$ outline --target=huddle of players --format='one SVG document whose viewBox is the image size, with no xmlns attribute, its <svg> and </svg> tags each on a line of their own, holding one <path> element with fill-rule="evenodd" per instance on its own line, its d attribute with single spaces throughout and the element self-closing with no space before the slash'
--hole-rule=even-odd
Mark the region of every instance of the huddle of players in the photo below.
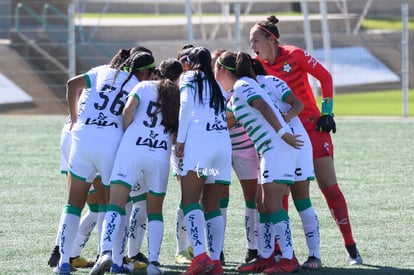
<svg viewBox="0 0 414 275">
<path fill-rule="evenodd" d="M 109 65 L 93 69 L 68 81 L 67 97 L 70 113 L 69 128 L 71 143 L 68 158 L 68 202 L 62 214 L 57 241 L 60 257 L 54 272 L 61 274 L 71 274 L 70 258 L 80 254 L 72 252 L 76 248 L 81 212 L 86 201 L 92 181 L 98 173 L 105 189 L 100 193 L 105 202 L 105 207 L 98 207 L 98 258 L 89 274 L 101 274 L 108 270 L 115 273 L 129 273 L 134 266 L 124 260 L 126 236 L 136 236 L 137 220 L 126 218 L 137 213 L 147 219 L 148 249 L 147 274 L 163 274 L 158 259 L 164 229 L 162 207 L 167 187 L 170 168 L 170 156 L 181 187 L 181 199 L 177 214 L 177 244 L 185 244 L 184 249 L 177 248 L 177 255 L 191 247 L 191 264 L 183 274 L 223 274 L 221 256 L 223 250 L 225 223 L 225 208 L 220 202 L 230 183 L 232 165 L 241 183 L 246 203 L 245 220 L 247 246 L 246 263 L 238 268 L 240 272 L 262 272 L 272 274 L 298 271 L 299 267 L 313 269 L 321 267 L 319 247 L 319 229 L 317 216 L 309 197 L 309 181 L 314 179 L 311 142 L 299 116 L 305 106 L 282 79 L 267 74 L 258 50 L 256 60 L 244 52 L 221 51 L 214 55 L 206 48 L 188 45 L 182 48 L 177 59 L 164 60 L 157 70 L 151 52 L 143 47 L 120 51 Z M 290 190 L 302 222 L 309 251 L 308 260 L 300 266 L 294 254 L 286 200 Z M 256 24 L 251 33 L 251 43 L 272 32 L 263 24 Z M 138 246 L 133 253 L 127 252 L 130 259 L 141 247 L 143 231 Z M 132 203 L 134 211 L 127 204 L 129 197 L 138 198 Z M 360 255 L 350 255 L 351 259 L 361 264 Z M 321 132 L 329 132 L 334 126 L 327 129 L 318 122 Z M 101 183 L 97 183 L 95 189 L 97 193 Z M 180 235 L 178 231 L 185 228 L 185 233 Z M 128 249 L 135 244 L 128 242 Z"/>
</svg>

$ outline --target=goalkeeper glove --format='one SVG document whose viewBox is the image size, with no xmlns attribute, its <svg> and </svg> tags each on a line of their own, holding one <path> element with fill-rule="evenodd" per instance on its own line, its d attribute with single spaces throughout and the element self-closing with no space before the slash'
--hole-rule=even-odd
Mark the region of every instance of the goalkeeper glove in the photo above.
<svg viewBox="0 0 414 275">
<path fill-rule="evenodd" d="M 333 99 L 331 98 L 324 98 L 322 101 L 322 110 L 321 115 L 318 120 L 316 124 L 316 130 L 320 132 L 325 131 L 323 132 L 328 132 L 332 131 L 332 133 L 336 133 L 336 124 L 333 118 L 334 116 L 332 112 L 333 106 Z"/>
</svg>

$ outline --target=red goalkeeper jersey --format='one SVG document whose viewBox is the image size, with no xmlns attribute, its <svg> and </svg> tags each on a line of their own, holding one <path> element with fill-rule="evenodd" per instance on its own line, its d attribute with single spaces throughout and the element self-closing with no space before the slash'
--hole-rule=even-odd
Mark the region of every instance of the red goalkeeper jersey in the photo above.
<svg viewBox="0 0 414 275">
<path fill-rule="evenodd" d="M 320 115 L 320 111 L 316 103 L 314 95 L 309 82 L 308 75 L 309 74 L 316 78 L 321 83 L 322 97 L 333 97 L 333 84 L 331 75 L 317 60 L 305 51 L 295 46 L 289 45 L 279 46 L 277 56 L 273 65 L 269 64 L 268 61 L 259 59 L 268 74 L 273 75 L 285 81 L 293 92 L 304 104 L 304 110 L 298 115 L 307 130 L 313 127 Z"/>
</svg>

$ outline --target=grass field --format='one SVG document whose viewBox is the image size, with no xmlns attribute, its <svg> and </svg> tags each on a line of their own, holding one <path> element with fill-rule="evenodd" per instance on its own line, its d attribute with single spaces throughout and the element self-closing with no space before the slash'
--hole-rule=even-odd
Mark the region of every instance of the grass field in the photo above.
<svg viewBox="0 0 414 275">
<path fill-rule="evenodd" d="M 412 140 L 414 133 L 414 120 L 394 118 L 365 118 L 353 119 L 338 116 L 337 121 L 337 133 L 333 135 L 335 147 L 335 158 L 338 180 L 347 200 L 355 238 L 364 261 L 364 265 L 356 267 L 347 266 L 344 246 L 339 231 L 333 221 L 320 192 L 314 183 L 311 188 L 313 204 L 319 216 L 321 237 L 321 254 L 324 267 L 320 271 L 310 272 L 301 271 L 300 274 L 414 274 L 414 205 L 413 201 L 414 185 L 414 146 Z M 59 153 L 60 131 L 65 119 L 63 116 L 0 116 L 0 207 L 2 214 L 0 221 L 0 275 L 19 274 L 52 274 L 52 270 L 46 264 L 54 242 L 60 214 L 65 201 L 65 179 L 59 172 Z M 233 178 L 224 251 L 226 258 L 225 274 L 238 274 L 236 269 L 245 253 L 243 222 L 244 202 L 239 184 Z M 179 195 L 175 181 L 171 178 L 165 206 L 165 235 L 160 257 L 160 261 L 167 274 L 177 274 L 186 268 L 174 264 L 175 245 L 174 230 L 174 217 Z M 302 262 L 307 258 L 307 250 L 299 218 L 291 202 L 290 211 L 296 256 Z M 96 235 L 95 233 L 82 254 L 93 259 L 96 255 Z M 80 269 L 75 274 L 88 274 L 89 269 Z"/>
</svg>

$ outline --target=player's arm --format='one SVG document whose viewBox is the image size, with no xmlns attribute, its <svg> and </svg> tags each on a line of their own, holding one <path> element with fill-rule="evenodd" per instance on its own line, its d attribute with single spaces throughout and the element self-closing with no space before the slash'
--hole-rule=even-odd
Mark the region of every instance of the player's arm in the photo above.
<svg viewBox="0 0 414 275">
<path fill-rule="evenodd" d="M 273 110 L 262 98 L 258 97 L 249 102 L 250 105 L 258 110 L 266 120 L 283 140 L 294 148 L 299 149 L 303 146 L 303 141 L 298 139 L 299 135 L 293 135 L 289 132 L 285 131 L 279 120 L 273 111 Z"/>
<path fill-rule="evenodd" d="M 139 96 L 135 93 L 130 93 L 127 98 L 127 100 L 125 106 L 123 110 L 123 127 L 124 131 L 127 129 L 132 122 L 134 117 L 134 114 L 135 110 L 139 104 Z"/>
<path fill-rule="evenodd" d="M 66 96 L 68 107 L 69 114 L 73 125 L 77 122 L 78 114 L 78 102 L 83 89 L 91 87 L 90 82 L 89 76 L 86 74 L 82 74 L 74 77 L 68 80 L 66 86 Z"/>
<path fill-rule="evenodd" d="M 333 110 L 333 82 L 332 77 L 329 71 L 319 62 L 313 57 L 305 52 L 302 54 L 296 54 L 298 58 L 299 63 L 303 70 L 307 72 L 317 79 L 320 82 L 322 95 L 322 102 L 321 115 L 318 120 L 316 126 L 316 130 L 328 132 L 332 131 L 334 134 L 336 131 L 336 124 L 333 118 L 334 117 Z"/>
<path fill-rule="evenodd" d="M 292 93 L 294 92 L 288 91 L 283 98 L 284 102 L 285 102 L 292 106 L 291 107 L 288 111 L 283 113 L 283 117 L 286 122 L 290 122 L 292 118 L 296 117 L 297 116 L 301 113 L 304 108 L 304 104 Z"/>
</svg>

